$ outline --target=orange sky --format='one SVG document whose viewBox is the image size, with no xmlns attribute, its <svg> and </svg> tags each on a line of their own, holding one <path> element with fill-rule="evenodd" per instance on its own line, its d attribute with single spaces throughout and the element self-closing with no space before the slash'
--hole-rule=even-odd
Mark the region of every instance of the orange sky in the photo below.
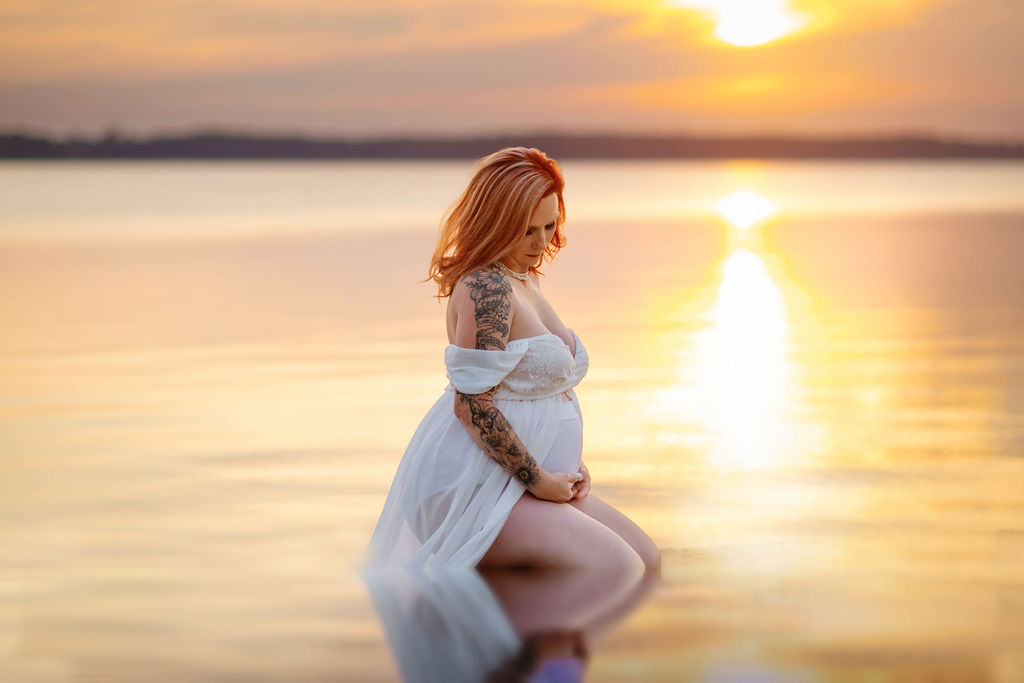
<svg viewBox="0 0 1024 683">
<path fill-rule="evenodd" d="M 1011 0 L 508 0 L 498 3 L 463 0 L 340 2 L 333 0 L 89 0 L 0 0 L 0 128 L 53 133 L 97 133 L 113 125 L 126 133 L 180 132 L 202 128 L 363 136 L 398 133 L 455 135 L 514 131 L 850 134 L 885 132 L 920 132 L 1018 140 L 1024 138 L 1024 1 Z M 760 40 L 776 21 L 787 35 L 743 48 L 722 39 Z"/>
</svg>

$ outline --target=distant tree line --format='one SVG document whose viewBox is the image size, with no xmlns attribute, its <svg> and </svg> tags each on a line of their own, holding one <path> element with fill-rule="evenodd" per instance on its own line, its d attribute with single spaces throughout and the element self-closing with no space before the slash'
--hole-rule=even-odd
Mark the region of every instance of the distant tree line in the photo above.
<svg viewBox="0 0 1024 683">
<path fill-rule="evenodd" d="M 982 142 L 923 136 L 893 136 L 823 139 L 770 136 L 739 137 L 531 134 L 471 137 L 454 139 L 400 137 L 364 140 L 342 139 L 318 139 L 294 136 L 260 136 L 226 133 L 202 133 L 134 139 L 112 131 L 92 139 L 77 137 L 54 139 L 18 132 L 0 133 L 0 158 L 11 159 L 474 159 L 506 146 L 522 145 L 538 147 L 556 158 L 616 159 L 625 158 L 662 159 L 756 158 L 789 159 L 917 159 L 1024 158 L 1024 142 Z"/>
</svg>

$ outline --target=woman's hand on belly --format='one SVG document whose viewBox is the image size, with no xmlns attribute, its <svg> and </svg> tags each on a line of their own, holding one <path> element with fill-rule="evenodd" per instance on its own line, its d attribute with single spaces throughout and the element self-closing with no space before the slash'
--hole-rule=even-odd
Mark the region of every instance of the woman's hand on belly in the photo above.
<svg viewBox="0 0 1024 683">
<path fill-rule="evenodd" d="M 573 485 L 580 480 L 580 475 L 576 473 L 551 472 L 541 469 L 538 483 L 528 487 L 529 492 L 537 498 L 559 503 L 566 503 L 574 498 Z"/>
<path fill-rule="evenodd" d="M 582 479 L 573 485 L 573 500 L 582 500 L 588 495 L 591 487 L 591 479 L 588 470 L 581 460 L 579 470 L 579 474 L 582 475 Z"/>
</svg>

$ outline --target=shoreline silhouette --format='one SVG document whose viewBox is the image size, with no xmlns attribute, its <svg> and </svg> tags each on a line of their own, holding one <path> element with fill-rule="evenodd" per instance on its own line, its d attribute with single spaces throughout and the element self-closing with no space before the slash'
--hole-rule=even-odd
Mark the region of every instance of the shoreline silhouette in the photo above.
<svg viewBox="0 0 1024 683">
<path fill-rule="evenodd" d="M 594 159 L 868 159 L 875 160 L 928 159 L 1024 159 L 1024 142 L 976 141 L 950 137 L 901 134 L 858 137 L 728 136 L 647 135 L 530 133 L 451 138 L 400 136 L 366 139 L 317 137 L 294 135 L 259 135 L 218 131 L 144 137 L 124 136 L 114 129 L 93 138 L 78 136 L 52 137 L 22 132 L 0 132 L 0 159 L 279 159 L 471 159 L 508 145 L 536 146 L 559 158 Z"/>
</svg>

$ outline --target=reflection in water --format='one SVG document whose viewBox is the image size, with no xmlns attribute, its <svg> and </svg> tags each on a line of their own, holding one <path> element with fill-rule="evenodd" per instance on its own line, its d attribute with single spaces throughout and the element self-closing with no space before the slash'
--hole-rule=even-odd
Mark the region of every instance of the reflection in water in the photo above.
<svg viewBox="0 0 1024 683">
<path fill-rule="evenodd" d="M 719 213 L 738 229 L 744 231 L 777 212 L 776 204 L 759 194 L 748 190 L 737 190 L 718 201 L 715 206 Z"/>
<path fill-rule="evenodd" d="M 580 163 L 572 171 L 574 229 L 543 286 L 583 337 L 595 360 L 581 391 L 595 492 L 627 513 L 664 548 L 665 579 L 654 596 L 599 640 L 541 637 L 533 650 L 591 650 L 585 676 L 596 681 L 1024 681 L 1024 284 L 1024 164 L 1017 162 Z M 138 192 L 118 194 L 129 203 L 104 209 L 102 192 L 71 208 L 53 197 L 127 175 L 120 164 L 71 162 L 35 168 L 10 163 L 0 187 L 28 220 L 6 220 L 3 230 L 31 233 L 34 247 L 2 247 L 0 302 L 7 323 L 0 338 L 0 681 L 144 681 L 148 683 L 387 681 L 399 678 L 366 587 L 349 576 L 371 533 L 399 457 L 444 371 L 438 357 L 438 306 L 425 290 L 412 291 L 433 238 L 424 221 L 403 222 L 402 240 L 386 240 L 363 224 L 384 211 L 397 172 L 422 196 L 445 195 L 465 164 L 237 164 L 132 164 Z M 788 358 L 776 384 L 759 380 L 790 397 L 785 463 L 740 472 L 716 462 L 707 426 L 716 414 L 698 370 L 726 316 L 712 313 L 766 275 L 781 291 Z M 743 184 L 778 202 L 784 215 L 764 229 L 764 249 L 738 239 L 727 248 L 694 212 Z M 325 173 L 366 201 L 321 239 L 292 236 L 319 221 L 316 206 L 282 199 Z M 164 247 L 148 201 L 155 197 L 196 209 L 166 225 L 178 234 L 252 234 L 265 217 L 282 237 Z M 52 237 L 110 225 L 133 241 L 81 249 Z M 488 585 L 514 629 L 533 602 Z M 287 187 L 274 206 L 248 201 L 255 177 Z M 654 391 L 675 387 L 686 409 L 658 414 Z M 351 297 L 369 278 L 378 284 L 372 306 Z M 732 247 L 743 247 L 764 265 L 744 257 L 724 271 Z M 633 219 L 628 248 L 622 248 L 623 219 Z"/>
<path fill-rule="evenodd" d="M 776 459 L 781 435 L 785 428 L 779 409 L 785 402 L 789 370 L 786 354 L 787 321 L 781 292 L 769 275 L 760 256 L 739 248 L 728 257 L 723 267 L 716 301 L 711 311 L 712 327 L 701 334 L 697 341 L 697 389 L 704 398 L 703 411 L 696 417 L 719 438 L 722 451 L 717 455 L 729 462 L 750 466 L 768 464 Z"/>
<path fill-rule="evenodd" d="M 594 638 L 631 611 L 651 589 L 655 575 L 583 570 L 494 570 L 482 574 L 471 568 L 430 571 L 403 569 L 367 569 L 362 576 L 380 617 L 403 680 L 448 682 L 469 681 L 557 681 L 565 683 L 582 680 Z"/>
<path fill-rule="evenodd" d="M 792 440 L 792 430 L 782 412 L 790 392 L 793 372 L 788 353 L 789 324 L 783 293 L 767 267 L 765 256 L 758 252 L 760 224 L 778 212 L 777 204 L 752 191 L 739 190 L 718 201 L 716 207 L 728 224 L 731 251 L 720 266 L 720 278 L 714 285 L 715 301 L 705 315 L 709 327 L 694 334 L 693 348 L 679 353 L 676 385 L 659 393 L 660 407 L 685 416 L 714 438 L 716 446 L 711 456 L 719 466 L 760 467 L 780 460 L 784 444 Z"/>
</svg>

